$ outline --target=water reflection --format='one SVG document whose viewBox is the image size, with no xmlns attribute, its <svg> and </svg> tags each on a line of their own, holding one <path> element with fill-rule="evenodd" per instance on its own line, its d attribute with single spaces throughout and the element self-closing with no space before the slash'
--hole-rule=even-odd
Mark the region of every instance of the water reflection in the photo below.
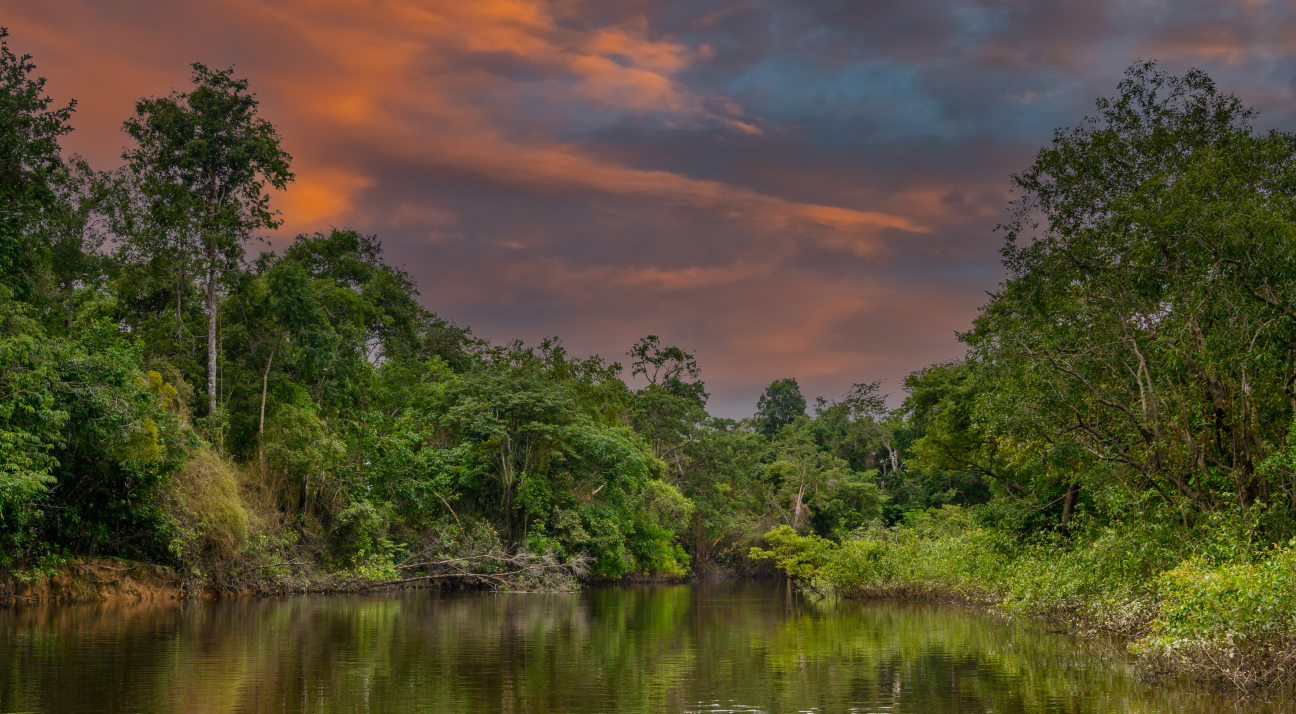
<svg viewBox="0 0 1296 714">
<path fill-rule="evenodd" d="M 301 596 L 269 601 L 81 606 L 0 611 L 0 712 L 498 712 L 975 712 L 1022 713 L 1296 711 L 1285 702 L 1238 702 L 1192 688 L 1142 684 L 1117 650 L 1075 641 L 1033 626 L 1011 626 L 964 609 L 887 603 L 810 603 L 774 582 L 719 582 L 694 585 L 605 588 L 574 595 L 516 595 L 409 593 L 365 597 Z"/>
</svg>

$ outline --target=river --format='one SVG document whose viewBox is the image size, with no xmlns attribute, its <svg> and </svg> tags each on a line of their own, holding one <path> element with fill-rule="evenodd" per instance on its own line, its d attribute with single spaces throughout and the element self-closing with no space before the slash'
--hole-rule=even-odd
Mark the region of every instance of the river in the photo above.
<svg viewBox="0 0 1296 714">
<path fill-rule="evenodd" d="M 217 602 L 133 603 L 19 608 L 0 611 L 0 712 L 192 714 L 196 713 L 639 712 L 897 712 L 925 713 L 1296 712 L 1289 701 L 1243 700 L 1176 682 L 1145 683 L 1117 645 L 1077 641 L 1036 624 L 1009 624 L 978 611 L 952 607 L 886 602 L 818 602 L 798 596 L 780 581 L 721 581 L 692 584 L 595 588 L 578 594 L 545 595 L 415 591 L 363 596 L 308 596 Z"/>
</svg>

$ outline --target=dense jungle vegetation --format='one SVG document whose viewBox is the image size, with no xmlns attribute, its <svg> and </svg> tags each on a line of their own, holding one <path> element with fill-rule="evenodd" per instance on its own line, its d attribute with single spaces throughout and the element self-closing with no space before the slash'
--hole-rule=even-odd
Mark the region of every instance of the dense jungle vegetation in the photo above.
<svg viewBox="0 0 1296 714">
<path fill-rule="evenodd" d="M 739 422 L 708 416 L 706 387 L 693 354 L 649 336 L 628 347 L 624 363 L 568 354 L 556 337 L 534 346 L 490 344 L 421 307 L 411 276 L 385 261 L 379 238 L 343 228 L 298 236 L 281 253 L 261 252 L 256 237 L 282 224 L 268 196 L 293 182 L 291 160 L 244 78 L 195 64 L 188 91 L 140 100 L 125 122 L 124 166 L 103 173 L 59 149 L 76 106 L 54 107 L 28 59 L 5 46 L 0 57 L 4 204 L 0 296 L 0 552 L 8 568 L 33 568 L 83 554 L 165 563 L 218 587 L 255 587 L 300 574 L 342 573 L 375 580 L 454 576 L 509 587 L 560 587 L 574 577 L 675 576 L 718 567 L 746 567 L 746 550 L 777 523 L 841 535 L 880 515 L 885 496 L 876 479 L 886 432 L 874 386 L 846 405 L 821 405 L 822 418 L 809 420 L 795 379 L 773 384 L 756 419 Z"/>
<path fill-rule="evenodd" d="M 0 68 L 0 559 L 13 573 L 37 573 L 74 555 L 110 556 L 164 563 L 216 588 L 258 588 L 324 575 L 379 581 L 451 578 L 517 588 L 566 587 L 572 578 L 605 579 L 777 566 L 822 594 L 960 597 L 1129 635 L 1151 660 L 1248 683 L 1286 679 L 1296 640 L 1296 275 L 1296 135 L 1252 128 L 1253 112 L 1198 71 L 1171 77 L 1150 63 L 1131 66 L 1115 97 L 1098 101 L 1096 116 L 1058 134 L 1012 182 L 1015 191 L 1001 249 L 1008 276 L 964 335 L 966 358 L 920 369 L 903 381 L 904 403 L 892 410 L 879 381 L 863 381 L 840 398 L 808 404 L 794 378 L 774 380 L 748 420 L 710 417 L 702 371 L 690 351 L 647 335 L 619 361 L 569 355 L 559 340 L 493 345 L 422 307 L 409 274 L 385 262 L 379 238 L 340 228 L 299 236 L 280 253 L 259 252 L 255 238 L 282 223 L 269 198 L 292 182 L 291 161 L 245 80 L 195 63 L 189 90 L 140 101 L 125 122 L 124 166 L 102 173 L 59 148 L 76 108 L 54 106 L 30 60 L 3 47 Z"/>
</svg>

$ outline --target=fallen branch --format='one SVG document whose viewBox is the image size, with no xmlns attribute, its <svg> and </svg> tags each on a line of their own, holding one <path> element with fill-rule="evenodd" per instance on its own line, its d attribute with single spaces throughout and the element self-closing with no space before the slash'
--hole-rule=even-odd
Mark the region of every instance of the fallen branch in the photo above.
<svg viewBox="0 0 1296 714">
<path fill-rule="evenodd" d="M 498 543 L 492 544 L 488 552 L 466 553 L 451 555 L 445 553 L 441 548 L 454 547 L 446 543 L 438 543 L 410 556 L 395 568 L 401 571 L 425 570 L 422 574 L 377 584 L 373 587 L 381 587 L 433 580 L 459 580 L 464 583 L 488 585 L 491 589 L 524 592 L 563 592 L 576 590 L 578 580 L 586 574 L 591 560 L 588 556 L 581 555 L 564 562 L 551 554 L 539 555 L 525 551 L 509 553 L 500 549 Z"/>
</svg>

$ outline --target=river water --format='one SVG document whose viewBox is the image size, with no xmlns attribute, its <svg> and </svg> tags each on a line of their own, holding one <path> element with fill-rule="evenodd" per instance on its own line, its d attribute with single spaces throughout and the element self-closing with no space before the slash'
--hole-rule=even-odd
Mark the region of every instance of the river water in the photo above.
<svg viewBox="0 0 1296 714">
<path fill-rule="evenodd" d="M 22 608 L 0 611 L 0 712 L 102 713 L 419 712 L 906 712 L 919 713 L 1296 712 L 1288 701 L 1243 700 L 1178 683 L 1145 684 L 1118 646 L 1074 640 L 1037 625 L 1011 625 L 971 609 L 898 603 L 818 602 L 801 598 L 779 581 L 722 581 L 709 583 L 601 588 L 565 595 L 409 592 L 364 596 L 295 596 L 282 599 Z"/>
</svg>

